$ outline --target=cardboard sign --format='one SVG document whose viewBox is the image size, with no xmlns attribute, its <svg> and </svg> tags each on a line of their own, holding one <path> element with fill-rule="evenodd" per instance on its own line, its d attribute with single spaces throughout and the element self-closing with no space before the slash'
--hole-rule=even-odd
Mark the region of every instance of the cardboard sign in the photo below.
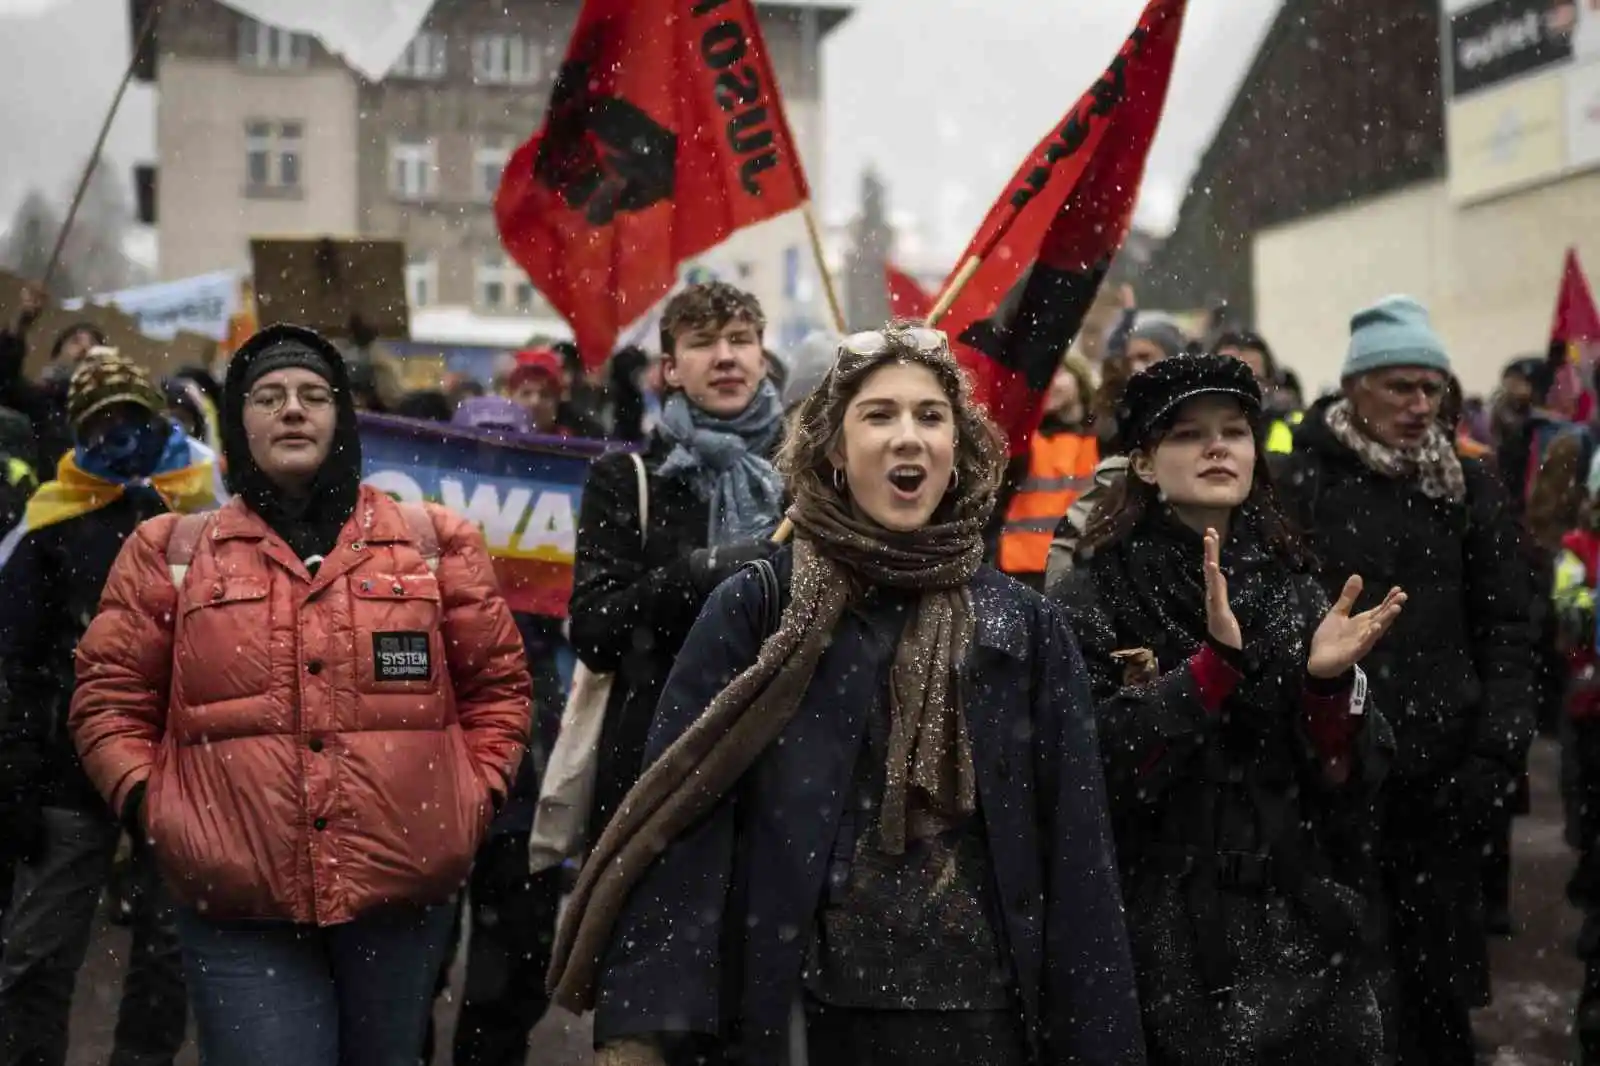
<svg viewBox="0 0 1600 1066">
<path fill-rule="evenodd" d="M 403 241 L 346 239 L 326 237 L 310 239 L 253 239 L 251 245 L 256 309 L 260 323 L 293 322 L 313 329 L 330 338 L 353 338 L 353 324 L 358 322 L 376 338 L 405 339 L 409 337 L 409 315 L 405 281 L 405 253 Z"/>
</svg>

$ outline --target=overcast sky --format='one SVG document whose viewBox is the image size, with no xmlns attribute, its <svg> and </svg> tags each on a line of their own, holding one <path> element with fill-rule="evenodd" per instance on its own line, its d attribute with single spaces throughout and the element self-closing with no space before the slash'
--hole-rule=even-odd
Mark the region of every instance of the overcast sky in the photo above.
<svg viewBox="0 0 1600 1066">
<path fill-rule="evenodd" d="M 953 259 L 1022 158 L 1097 75 L 1135 22 L 1144 0 L 859 0 L 855 14 L 829 37 L 824 55 L 827 172 L 819 180 L 828 217 L 847 216 L 856 201 L 862 169 L 874 166 L 887 181 L 892 209 L 916 216 L 931 244 Z M 5 163 L 0 169 L 0 227 L 29 187 L 41 187 L 65 200 L 126 64 L 129 33 L 125 0 L 0 0 L 0 125 Z M 1191 0 L 1169 106 L 1152 154 L 1139 221 L 1161 229 L 1170 225 L 1187 182 L 1281 0 Z M 108 142 L 107 153 L 122 171 L 153 156 L 153 94 L 137 85 L 128 94 Z"/>
</svg>

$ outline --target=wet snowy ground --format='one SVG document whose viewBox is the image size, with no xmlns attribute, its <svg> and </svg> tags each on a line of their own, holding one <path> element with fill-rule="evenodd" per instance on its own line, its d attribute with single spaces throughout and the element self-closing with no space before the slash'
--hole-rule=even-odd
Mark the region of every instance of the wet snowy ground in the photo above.
<svg viewBox="0 0 1600 1066">
<path fill-rule="evenodd" d="M 1563 888 L 1573 861 L 1562 840 L 1559 805 L 1556 794 L 1558 751 L 1549 741 L 1540 741 L 1533 751 L 1533 814 L 1517 821 L 1514 860 L 1516 936 L 1492 942 L 1496 1001 L 1477 1016 L 1483 1063 L 1489 1066 L 1559 1066 L 1569 1061 L 1571 1014 L 1582 972 L 1570 949 L 1577 930 L 1577 916 L 1565 903 Z M 74 1043 L 67 1066 L 100 1066 L 108 1057 L 127 936 L 109 925 L 99 928 L 81 979 L 73 1019 Z M 536 1031 L 529 1066 L 584 1066 L 592 1061 L 587 1024 L 555 1011 Z M 441 1047 L 447 1048 L 453 1008 L 448 1002 L 440 1005 Z M 181 1066 L 195 1066 L 197 1060 L 191 1045 L 178 1060 Z M 448 1064 L 448 1054 L 439 1055 L 437 1066 Z"/>
</svg>

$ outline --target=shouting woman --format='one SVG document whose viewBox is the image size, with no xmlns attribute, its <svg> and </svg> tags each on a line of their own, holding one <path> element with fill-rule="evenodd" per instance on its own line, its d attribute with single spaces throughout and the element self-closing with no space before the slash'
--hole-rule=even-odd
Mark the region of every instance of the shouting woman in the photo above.
<svg viewBox="0 0 1600 1066">
<path fill-rule="evenodd" d="M 596 1040 L 605 1063 L 656 1063 L 711 1051 L 753 1066 L 796 1062 L 792 1046 L 804 1039 L 811 1062 L 985 1066 L 1143 1063 L 1143 1053 L 1093 721 L 1081 660 L 1058 612 L 1034 592 L 980 564 L 1001 463 L 997 434 L 971 398 L 943 334 L 912 326 L 850 336 L 822 385 L 798 408 L 779 461 L 793 499 L 794 548 L 733 576 L 712 595 L 671 670 L 650 734 L 647 769 L 595 846 L 558 939 L 553 974 L 557 1002 L 580 1009 L 597 1003 Z"/>
<path fill-rule="evenodd" d="M 1266 472 L 1259 387 L 1244 362 L 1208 354 L 1170 358 L 1131 378 L 1118 417 L 1129 450 L 1130 476 L 1097 513 L 1085 541 L 1087 562 L 1051 593 L 1071 618 L 1093 681 L 1150 1059 L 1157 1064 L 1354 1066 L 1379 1061 L 1383 1033 L 1365 948 L 1372 929 L 1362 891 L 1368 875 L 1360 859 L 1361 814 L 1382 774 L 1387 728 L 1369 705 L 1357 664 L 1396 619 L 1406 598 L 1397 588 L 1370 612 L 1351 617 L 1362 581 L 1352 576 L 1331 610 L 1275 504 Z"/>
</svg>

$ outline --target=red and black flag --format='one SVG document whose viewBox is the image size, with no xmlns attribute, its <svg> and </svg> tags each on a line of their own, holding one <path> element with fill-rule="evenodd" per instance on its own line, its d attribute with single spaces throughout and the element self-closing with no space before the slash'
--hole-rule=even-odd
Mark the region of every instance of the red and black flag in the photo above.
<svg viewBox="0 0 1600 1066">
<path fill-rule="evenodd" d="M 809 193 L 750 0 L 586 0 L 555 84 L 544 127 L 512 155 L 494 203 L 502 244 L 544 295 L 571 324 L 586 365 L 597 365 L 610 356 L 617 334 L 670 291 L 680 263 L 718 244 L 738 230 L 802 205 Z"/>
<path fill-rule="evenodd" d="M 950 335 L 958 357 L 973 378 L 976 394 L 1006 434 L 1012 454 L 1022 454 L 1037 423 L 1044 394 L 1064 352 L 1078 332 L 1112 260 L 1128 233 L 1150 147 L 1162 116 L 1187 0 L 1149 0 L 1137 25 L 1107 69 L 1023 163 L 976 233 L 952 278 L 971 271 L 970 279 L 938 324 Z"/>
<path fill-rule="evenodd" d="M 925 318 L 932 307 L 933 299 L 912 276 L 890 263 L 885 263 L 886 286 L 890 315 L 896 318 Z"/>
</svg>

